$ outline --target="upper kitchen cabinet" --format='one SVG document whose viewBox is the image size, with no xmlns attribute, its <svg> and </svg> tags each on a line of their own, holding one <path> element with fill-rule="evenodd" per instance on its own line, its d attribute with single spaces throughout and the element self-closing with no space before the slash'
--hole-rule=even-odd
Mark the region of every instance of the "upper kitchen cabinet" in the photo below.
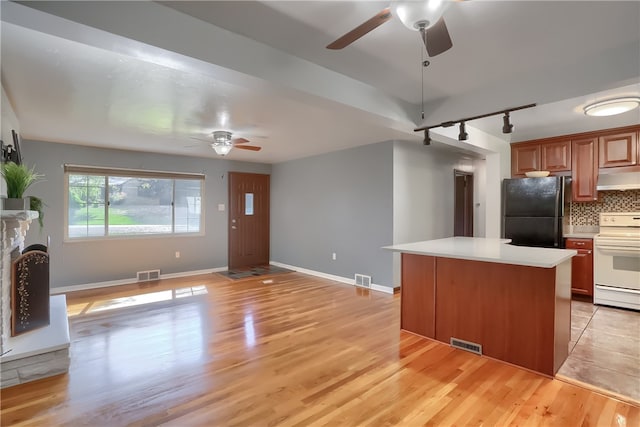
<svg viewBox="0 0 640 427">
<path fill-rule="evenodd" d="M 638 132 L 634 131 L 617 133 L 599 136 L 599 168 L 607 168 L 629 166 L 633 166 L 638 164 L 638 140 L 637 136 Z"/>
<path fill-rule="evenodd" d="M 572 140 L 572 165 L 571 169 L 572 173 L 572 201 L 581 202 L 596 201 L 598 196 L 596 187 L 598 176 L 598 137 L 588 137 L 586 138 L 580 138 Z"/>
<path fill-rule="evenodd" d="M 555 171 L 571 171 L 571 151 L 572 147 L 571 140 L 568 139 L 564 141 L 540 143 L 541 165 L 541 170 L 554 172 Z"/>
<path fill-rule="evenodd" d="M 570 139 L 560 141 L 554 139 L 548 140 L 534 141 L 523 143 L 512 144 L 511 148 L 512 160 L 512 177 L 524 176 L 526 172 L 542 170 L 554 172 L 563 172 L 571 170 L 571 141 Z"/>
<path fill-rule="evenodd" d="M 540 167 L 540 146 L 538 143 L 528 144 L 524 143 L 511 146 L 511 154 L 512 168 L 511 172 L 512 176 L 524 176 L 526 172 L 541 170 Z"/>
</svg>

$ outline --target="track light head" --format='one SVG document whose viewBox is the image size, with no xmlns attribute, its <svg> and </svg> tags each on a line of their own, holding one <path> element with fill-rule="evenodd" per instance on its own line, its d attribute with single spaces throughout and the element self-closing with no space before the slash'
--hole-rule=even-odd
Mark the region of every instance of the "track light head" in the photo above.
<svg viewBox="0 0 640 427">
<path fill-rule="evenodd" d="M 468 139 L 468 134 L 466 131 L 465 122 L 463 121 L 461 121 L 459 127 L 460 132 L 458 137 L 459 141 L 463 141 Z"/>
<path fill-rule="evenodd" d="M 427 146 L 431 144 L 431 140 L 430 136 L 429 131 L 430 130 L 426 129 L 425 128 L 424 135 L 423 145 Z"/>
<path fill-rule="evenodd" d="M 504 115 L 503 120 L 503 126 L 502 131 L 505 135 L 506 134 L 512 133 L 513 128 L 513 124 L 510 123 L 510 118 L 508 110 Z"/>
</svg>

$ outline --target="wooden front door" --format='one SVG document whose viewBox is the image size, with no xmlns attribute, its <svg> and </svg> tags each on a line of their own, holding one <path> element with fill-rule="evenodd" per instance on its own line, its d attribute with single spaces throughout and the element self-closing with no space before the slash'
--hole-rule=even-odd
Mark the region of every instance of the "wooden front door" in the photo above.
<svg viewBox="0 0 640 427">
<path fill-rule="evenodd" d="M 460 236 L 473 237 L 473 175 L 469 173 L 459 171 L 455 171 L 455 195 L 454 218 L 454 236 Z"/>
<path fill-rule="evenodd" d="M 229 172 L 229 224 L 228 265 L 229 269 L 252 266 L 265 265 L 269 264 L 269 255 L 270 235 L 269 231 L 270 221 L 269 217 L 270 207 L 270 175 L 234 172 Z"/>
</svg>

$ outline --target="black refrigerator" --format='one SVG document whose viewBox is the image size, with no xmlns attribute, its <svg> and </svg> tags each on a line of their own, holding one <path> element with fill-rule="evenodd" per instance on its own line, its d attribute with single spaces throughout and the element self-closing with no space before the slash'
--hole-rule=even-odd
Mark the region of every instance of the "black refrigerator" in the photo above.
<svg viewBox="0 0 640 427">
<path fill-rule="evenodd" d="M 535 178 L 504 179 L 502 188 L 503 236 L 511 240 L 511 244 L 521 246 L 564 248 L 563 231 L 563 219 L 566 203 L 570 202 L 570 177 L 554 176 L 553 177 Z"/>
</svg>

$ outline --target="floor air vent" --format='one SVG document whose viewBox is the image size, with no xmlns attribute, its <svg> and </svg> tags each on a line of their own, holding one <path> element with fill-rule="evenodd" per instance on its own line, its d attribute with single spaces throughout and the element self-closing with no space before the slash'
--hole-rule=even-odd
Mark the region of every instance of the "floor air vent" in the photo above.
<svg viewBox="0 0 640 427">
<path fill-rule="evenodd" d="M 360 287 L 371 288 L 371 277 L 369 276 L 364 275 L 360 274 L 355 274 L 355 285 Z"/>
<path fill-rule="evenodd" d="M 450 342 L 451 346 L 460 349 L 465 350 L 482 356 L 482 345 L 474 343 L 455 338 L 451 337 Z"/>
<path fill-rule="evenodd" d="M 160 277 L 160 270 L 158 269 L 159 270 L 155 270 L 143 271 L 137 272 L 137 281 L 145 281 L 158 280 Z"/>
</svg>

